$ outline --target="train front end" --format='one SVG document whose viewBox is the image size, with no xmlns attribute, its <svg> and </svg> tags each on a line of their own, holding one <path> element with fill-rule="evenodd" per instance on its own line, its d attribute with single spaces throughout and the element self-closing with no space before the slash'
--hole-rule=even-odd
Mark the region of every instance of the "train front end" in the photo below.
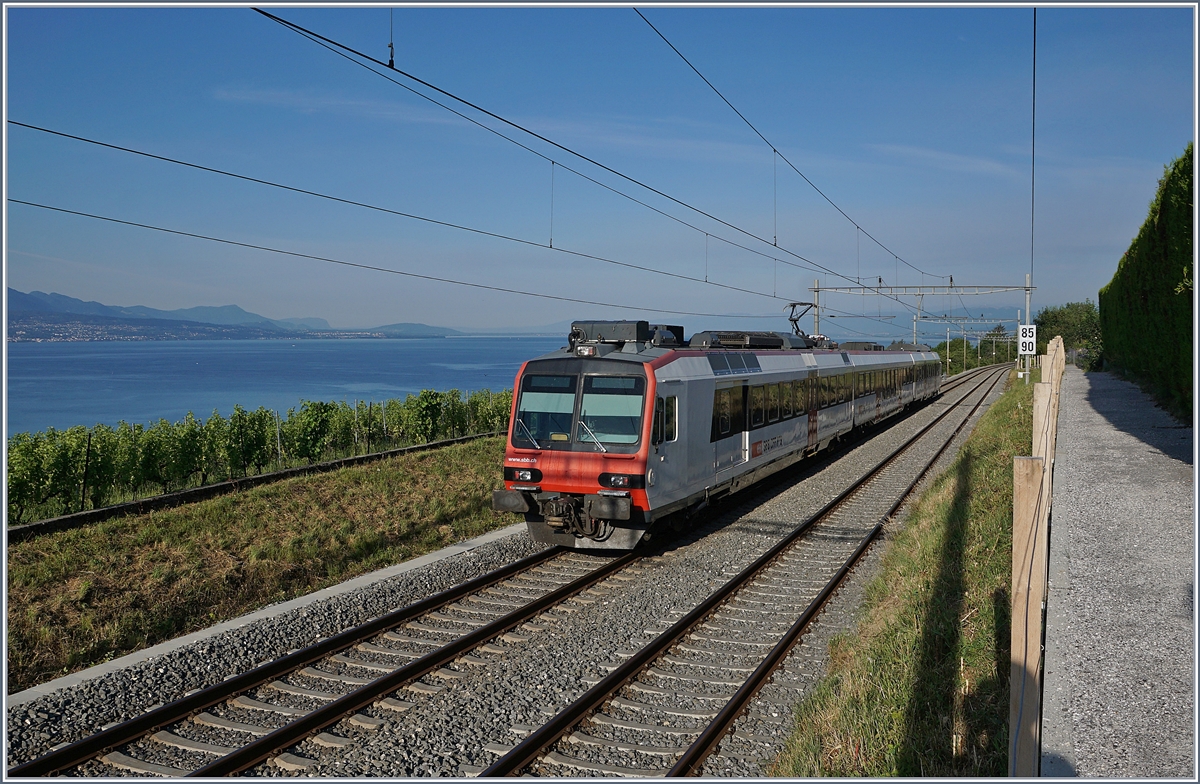
<svg viewBox="0 0 1200 784">
<path fill-rule="evenodd" d="M 654 375 L 645 364 L 661 352 L 653 345 L 660 341 L 646 322 L 591 322 L 573 324 L 569 347 L 524 363 L 516 379 L 503 471 L 505 489 L 493 492 L 493 509 L 524 514 L 531 536 L 538 541 L 583 549 L 631 549 L 642 539 L 652 518 L 645 489 L 647 453 L 654 396 Z"/>
</svg>

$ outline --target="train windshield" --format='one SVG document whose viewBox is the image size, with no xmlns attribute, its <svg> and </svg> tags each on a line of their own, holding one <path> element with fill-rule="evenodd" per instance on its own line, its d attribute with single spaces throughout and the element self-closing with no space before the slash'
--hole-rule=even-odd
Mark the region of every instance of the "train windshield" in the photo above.
<svg viewBox="0 0 1200 784">
<path fill-rule="evenodd" d="M 582 443 L 634 444 L 639 441 L 644 403 L 645 378 L 639 377 L 605 376 L 585 376 L 580 411 L 580 424 L 577 429 L 576 440 Z"/>
<path fill-rule="evenodd" d="M 578 377 L 574 375 L 526 375 L 522 381 L 517 411 L 517 422 L 513 429 L 512 437 L 514 444 L 523 443 L 540 448 L 544 444 L 569 441 L 574 411 Z"/>
</svg>

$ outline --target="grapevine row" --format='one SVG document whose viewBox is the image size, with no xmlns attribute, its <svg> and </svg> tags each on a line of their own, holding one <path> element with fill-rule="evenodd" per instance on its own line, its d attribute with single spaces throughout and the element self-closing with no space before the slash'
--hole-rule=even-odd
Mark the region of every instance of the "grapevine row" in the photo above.
<svg viewBox="0 0 1200 784">
<path fill-rule="evenodd" d="M 339 402 L 305 401 L 282 416 L 262 407 L 250 412 L 238 405 L 227 419 L 215 411 L 204 421 L 190 411 L 182 421 L 170 422 L 164 419 L 147 426 L 121 421 L 115 428 L 102 424 L 11 435 L 8 441 L 8 525 L 41 519 L 124 501 L 279 469 L 459 436 L 507 429 L 512 397 L 511 389 L 496 394 L 486 389 L 470 393 L 464 400 L 459 389 L 442 392 L 427 390 L 402 400 Z"/>
</svg>

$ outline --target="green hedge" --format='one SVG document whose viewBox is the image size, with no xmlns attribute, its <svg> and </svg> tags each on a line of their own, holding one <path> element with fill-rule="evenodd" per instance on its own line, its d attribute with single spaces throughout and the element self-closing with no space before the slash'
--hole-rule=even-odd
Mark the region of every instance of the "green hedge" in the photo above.
<svg viewBox="0 0 1200 784">
<path fill-rule="evenodd" d="M 1120 261 L 1113 279 L 1099 292 L 1100 319 L 1106 363 L 1144 385 L 1166 407 L 1190 422 L 1193 396 L 1192 335 L 1193 218 L 1192 167 L 1193 145 L 1189 143 L 1183 155 L 1166 167 L 1144 225 Z"/>
<path fill-rule="evenodd" d="M 161 420 L 148 426 L 121 421 L 116 428 L 105 425 L 13 434 L 8 440 L 8 525 L 51 517 L 133 499 L 294 466 L 459 436 L 507 429 L 512 399 L 511 389 L 495 394 L 484 388 L 463 399 L 458 389 L 441 392 L 426 390 L 402 400 L 341 402 L 302 401 L 299 410 L 290 408 L 284 418 L 262 407 L 253 412 L 236 405 L 228 420 L 215 411 L 206 421 L 190 413 L 180 422 Z"/>
</svg>

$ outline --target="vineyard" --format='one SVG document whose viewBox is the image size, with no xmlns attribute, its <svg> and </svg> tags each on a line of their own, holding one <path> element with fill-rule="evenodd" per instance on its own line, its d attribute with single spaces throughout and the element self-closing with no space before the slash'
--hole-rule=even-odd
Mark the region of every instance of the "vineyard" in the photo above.
<svg viewBox="0 0 1200 784">
<path fill-rule="evenodd" d="M 261 407 L 252 412 L 236 406 L 228 419 L 215 412 L 204 421 L 190 413 L 180 422 L 161 420 L 148 426 L 121 421 L 116 428 L 101 424 L 12 435 L 8 442 L 8 525 L 12 525 L 265 472 L 442 439 L 507 429 L 512 399 L 511 389 L 495 394 L 486 389 L 469 394 L 464 401 L 460 390 L 441 392 L 426 390 L 402 400 L 339 402 L 304 401 L 283 416 Z"/>
</svg>

